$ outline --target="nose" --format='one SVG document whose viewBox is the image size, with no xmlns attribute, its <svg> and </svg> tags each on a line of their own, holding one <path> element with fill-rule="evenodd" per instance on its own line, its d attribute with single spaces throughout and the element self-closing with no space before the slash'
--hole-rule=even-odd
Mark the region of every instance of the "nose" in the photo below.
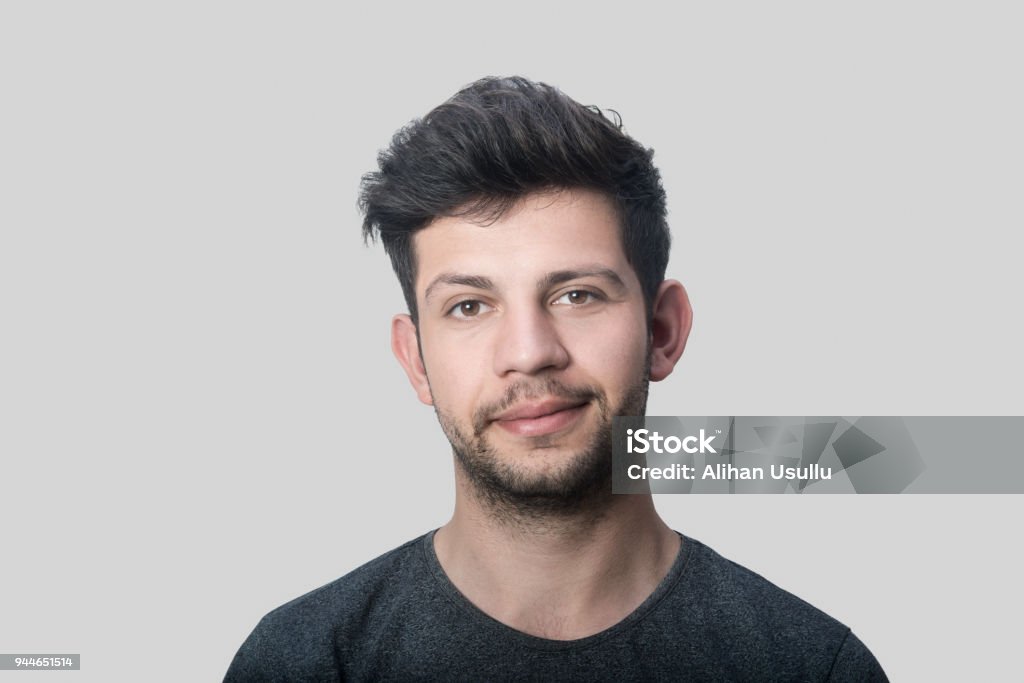
<svg viewBox="0 0 1024 683">
<path fill-rule="evenodd" d="M 560 336 L 552 315 L 541 306 L 521 306 L 516 310 L 507 309 L 503 316 L 497 340 L 494 360 L 496 373 L 501 377 L 513 372 L 527 375 L 534 375 L 545 370 L 566 368 L 569 361 L 569 353 Z"/>
</svg>

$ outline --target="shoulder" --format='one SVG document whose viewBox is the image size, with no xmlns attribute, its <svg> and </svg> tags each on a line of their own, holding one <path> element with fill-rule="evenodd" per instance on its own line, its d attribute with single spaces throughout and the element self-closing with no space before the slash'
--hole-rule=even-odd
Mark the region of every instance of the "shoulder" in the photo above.
<svg viewBox="0 0 1024 683">
<path fill-rule="evenodd" d="M 845 624 L 753 571 L 724 557 L 699 541 L 686 537 L 684 542 L 691 544 L 688 565 L 682 580 L 686 585 L 683 591 L 712 638 L 736 655 L 741 651 L 754 663 L 763 658 L 782 669 L 805 672 L 810 678 L 812 670 L 818 680 L 846 680 L 853 672 L 863 680 L 885 680 L 877 661 Z"/>
<path fill-rule="evenodd" d="M 358 629 L 373 618 L 373 611 L 384 609 L 400 600 L 403 591 L 414 589 L 409 578 L 415 574 L 422 574 L 422 546 L 425 536 L 420 536 L 378 557 L 337 579 L 288 602 L 267 613 L 259 622 L 237 652 L 224 681 L 248 681 L 301 679 L 316 680 L 325 672 L 336 670 L 336 650 L 345 634 Z"/>
<path fill-rule="evenodd" d="M 841 640 L 847 630 L 845 625 L 793 594 L 781 588 L 759 574 L 724 557 L 699 541 L 687 537 L 684 542 L 690 544 L 688 566 L 683 580 L 687 585 L 687 592 L 701 598 L 698 602 L 709 615 L 730 615 L 731 619 L 720 622 L 723 626 L 729 625 L 749 630 L 769 629 L 784 632 L 795 629 L 812 630 L 825 638 Z"/>
<path fill-rule="evenodd" d="M 377 602 L 382 593 L 390 593 L 402 590 L 404 578 L 421 565 L 421 546 L 425 537 L 420 536 L 368 562 L 347 574 L 329 583 L 290 601 L 268 613 L 260 623 L 267 629 L 287 629 L 290 633 L 300 626 L 306 631 L 334 627 L 346 618 L 361 618 L 363 612 Z"/>
</svg>

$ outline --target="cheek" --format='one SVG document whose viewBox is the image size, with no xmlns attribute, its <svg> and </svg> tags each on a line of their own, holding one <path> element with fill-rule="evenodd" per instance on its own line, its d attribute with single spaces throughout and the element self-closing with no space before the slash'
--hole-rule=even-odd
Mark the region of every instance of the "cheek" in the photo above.
<svg viewBox="0 0 1024 683">
<path fill-rule="evenodd" d="M 643 327 L 644 321 L 640 319 L 638 328 L 631 319 L 628 323 L 619 325 L 604 325 L 599 329 L 581 330 L 574 345 L 576 349 L 576 361 L 587 368 L 589 374 L 607 383 L 606 390 L 615 391 L 614 387 L 629 385 L 635 382 L 644 369 L 647 345 Z"/>
<path fill-rule="evenodd" d="M 451 412 L 460 413 L 460 403 L 470 403 L 477 392 L 477 379 L 482 377 L 483 355 L 478 345 L 467 345 L 456 340 L 445 339 L 443 335 L 435 335 L 429 343 L 424 339 L 423 346 L 423 359 L 434 401 L 442 408 Z"/>
</svg>

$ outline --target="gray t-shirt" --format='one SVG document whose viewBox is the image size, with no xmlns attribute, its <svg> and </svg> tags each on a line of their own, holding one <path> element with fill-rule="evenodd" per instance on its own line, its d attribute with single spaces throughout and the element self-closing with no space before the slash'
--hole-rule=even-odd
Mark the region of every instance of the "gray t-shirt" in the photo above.
<svg viewBox="0 0 1024 683">
<path fill-rule="evenodd" d="M 435 554 L 432 531 L 368 563 L 341 578 L 277 608 L 263 618 L 237 652 L 224 681 L 497 681 L 501 680 L 622 681 L 887 681 L 876 659 L 846 626 L 758 575 L 726 559 L 698 541 L 685 536 L 673 566 L 648 599 L 622 621 L 599 633 L 572 641 L 549 640 L 521 633 L 484 614 L 459 592 L 446 576 Z"/>
</svg>

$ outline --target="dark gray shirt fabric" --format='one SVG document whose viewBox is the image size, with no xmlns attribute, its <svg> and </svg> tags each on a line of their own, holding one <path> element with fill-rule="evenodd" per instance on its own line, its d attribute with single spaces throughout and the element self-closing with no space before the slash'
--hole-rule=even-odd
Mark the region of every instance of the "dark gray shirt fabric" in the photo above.
<svg viewBox="0 0 1024 683">
<path fill-rule="evenodd" d="M 610 681 L 887 681 L 877 660 L 846 626 L 754 573 L 726 559 L 698 541 L 684 536 L 680 552 L 669 572 L 644 603 L 620 622 L 598 634 L 571 641 L 548 640 L 517 631 L 484 614 L 456 589 L 438 563 L 431 532 L 369 562 L 341 578 L 277 608 L 263 618 L 237 652 L 224 681 Z"/>
</svg>

